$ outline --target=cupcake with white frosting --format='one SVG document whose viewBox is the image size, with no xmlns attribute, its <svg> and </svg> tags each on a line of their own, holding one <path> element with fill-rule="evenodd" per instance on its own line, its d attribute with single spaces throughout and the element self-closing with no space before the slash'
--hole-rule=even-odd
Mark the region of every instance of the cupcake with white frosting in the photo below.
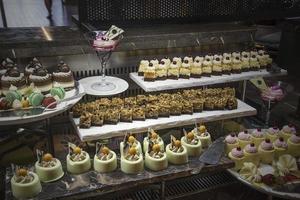
<svg viewBox="0 0 300 200">
<path fill-rule="evenodd" d="M 171 64 L 170 65 L 170 66 L 168 70 L 168 78 L 171 79 L 177 80 L 179 77 L 179 63 L 175 60 L 173 60 Z"/>
<path fill-rule="evenodd" d="M 202 64 L 202 76 L 210 77 L 212 73 L 212 61 L 210 57 L 206 56 L 206 57 Z"/>
<path fill-rule="evenodd" d="M 250 70 L 250 52 L 245 52 L 244 50 L 241 54 L 242 70 L 242 72 L 246 72 Z"/>
<path fill-rule="evenodd" d="M 222 61 L 221 63 L 222 56 L 220 55 L 215 55 L 214 58 L 212 68 L 212 74 L 215 75 L 222 75 Z"/>
<path fill-rule="evenodd" d="M 54 84 L 57 83 L 62 87 L 65 89 L 69 89 L 74 88 L 75 84 L 75 83 L 74 79 L 73 74 L 68 65 L 62 61 L 61 61 L 59 65 L 57 66 L 57 70 L 52 74 L 53 76 L 53 80 Z"/>
<path fill-rule="evenodd" d="M 232 63 L 232 71 L 230 72 L 238 74 L 241 73 L 242 69 L 242 64 L 241 60 L 239 56 L 237 56 L 233 58 Z"/>
<path fill-rule="evenodd" d="M 222 66 L 222 70 L 223 74 L 229 74 L 227 75 L 231 74 L 232 68 L 232 63 L 231 56 L 228 54 L 224 53 L 223 55 Z"/>
<path fill-rule="evenodd" d="M 200 78 L 202 74 L 202 63 L 201 59 L 195 59 L 195 60 L 192 66 L 191 67 L 191 77 L 196 78 Z"/>
<path fill-rule="evenodd" d="M 168 69 L 167 65 L 164 61 L 160 61 L 160 62 L 156 69 L 155 68 L 156 75 L 156 79 L 159 80 L 166 80 L 167 78 L 167 69 Z"/>
<path fill-rule="evenodd" d="M 139 65 L 138 72 L 138 76 L 144 76 L 144 72 L 146 68 L 149 64 L 149 61 L 147 60 L 141 60 Z"/>
<path fill-rule="evenodd" d="M 191 66 L 189 62 L 189 60 L 184 60 L 180 68 L 179 69 L 179 77 L 181 78 L 188 79 L 190 78 L 191 70 Z"/>
<path fill-rule="evenodd" d="M 188 60 L 188 62 L 192 67 L 193 61 L 193 57 L 189 55 L 190 56 L 185 56 L 183 60 Z"/>
</svg>

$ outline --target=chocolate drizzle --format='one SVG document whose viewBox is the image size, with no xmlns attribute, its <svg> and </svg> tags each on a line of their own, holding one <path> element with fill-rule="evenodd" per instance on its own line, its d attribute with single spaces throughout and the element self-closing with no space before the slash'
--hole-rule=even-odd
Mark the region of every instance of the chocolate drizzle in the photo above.
<svg viewBox="0 0 300 200">
<path fill-rule="evenodd" d="M 11 77 L 19 77 L 20 76 L 20 72 L 17 67 L 14 67 L 12 68 L 7 71 L 7 75 Z"/>
<path fill-rule="evenodd" d="M 65 73 L 70 71 L 70 69 L 68 65 L 62 61 L 60 61 L 60 64 L 59 62 L 57 72 L 65 72 Z"/>
<path fill-rule="evenodd" d="M 45 76 L 49 73 L 48 72 L 45 68 L 40 67 L 42 68 L 35 68 L 34 73 L 33 71 L 33 75 L 39 76 L 43 77 L 41 76 Z"/>
</svg>

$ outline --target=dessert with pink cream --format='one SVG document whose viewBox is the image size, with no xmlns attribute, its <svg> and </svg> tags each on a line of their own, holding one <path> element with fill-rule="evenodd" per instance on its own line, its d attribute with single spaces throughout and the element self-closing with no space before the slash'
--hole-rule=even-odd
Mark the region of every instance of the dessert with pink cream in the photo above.
<svg viewBox="0 0 300 200">
<path fill-rule="evenodd" d="M 258 149 L 258 151 L 260 155 L 261 162 L 267 164 L 272 164 L 274 157 L 275 151 L 272 143 L 270 139 L 265 139 L 260 145 Z"/>
<path fill-rule="evenodd" d="M 265 135 L 263 131 L 259 128 L 260 129 L 257 129 L 253 130 L 251 134 L 251 138 L 253 142 L 255 145 L 256 146 L 258 147 L 263 140 L 265 139 Z"/>
<path fill-rule="evenodd" d="M 288 146 L 287 141 L 286 143 L 283 137 L 281 137 L 277 139 L 274 143 L 275 154 L 275 158 L 279 158 L 282 155 L 287 154 Z"/>
<path fill-rule="evenodd" d="M 243 148 L 247 145 L 251 143 L 251 137 L 247 130 L 243 131 L 238 134 L 238 139 L 239 145 Z"/>
<path fill-rule="evenodd" d="M 239 146 L 239 143 L 237 137 L 234 133 L 231 134 L 226 136 L 225 140 L 226 144 L 226 154 L 227 154 L 233 149 Z"/>
<path fill-rule="evenodd" d="M 259 165 L 260 159 L 258 155 L 258 151 L 256 145 L 253 143 L 246 145 L 245 149 L 244 147 L 245 162 L 251 162 L 257 166 Z"/>
<path fill-rule="evenodd" d="M 233 149 L 232 149 L 230 153 L 228 154 L 229 158 L 235 162 L 235 166 L 234 169 L 236 170 L 240 170 L 242 168 L 244 161 L 245 157 L 243 151 L 241 147 L 237 147 Z"/>
</svg>

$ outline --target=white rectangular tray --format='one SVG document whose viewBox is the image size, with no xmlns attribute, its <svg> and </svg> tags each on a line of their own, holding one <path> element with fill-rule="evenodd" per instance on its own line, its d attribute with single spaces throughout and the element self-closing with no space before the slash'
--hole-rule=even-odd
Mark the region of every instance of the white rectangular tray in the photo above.
<svg viewBox="0 0 300 200">
<path fill-rule="evenodd" d="M 144 90 L 147 92 L 151 92 L 158 91 L 175 89 L 192 87 L 199 86 L 211 85 L 215 84 L 233 82 L 238 81 L 247 80 L 259 77 L 269 77 L 287 75 L 287 71 L 282 69 L 281 68 L 281 72 L 277 73 L 271 73 L 265 70 L 245 72 L 243 72 L 240 74 L 236 74 L 217 76 L 206 77 L 196 78 L 184 79 L 172 80 L 170 79 L 151 82 L 145 82 L 143 77 L 138 75 L 137 73 L 130 73 L 130 78 L 138 85 Z"/>
<path fill-rule="evenodd" d="M 256 115 L 256 109 L 239 100 L 238 101 L 238 109 L 233 110 L 213 111 L 204 111 L 200 113 L 195 113 L 192 115 L 188 115 L 172 116 L 168 118 L 148 119 L 144 121 L 133 121 L 132 123 L 120 122 L 115 125 L 106 125 L 99 127 L 93 126 L 88 129 L 82 129 L 77 126 L 79 123 L 79 118 L 73 118 L 77 128 L 77 132 L 79 136 L 82 141 L 89 141 L 93 140 L 109 138 L 124 135 L 129 132 L 132 133 L 138 133 L 147 131 L 148 127 L 150 127 L 156 130 L 181 126 L 192 124 L 200 122 L 206 122 L 234 118 Z"/>
</svg>

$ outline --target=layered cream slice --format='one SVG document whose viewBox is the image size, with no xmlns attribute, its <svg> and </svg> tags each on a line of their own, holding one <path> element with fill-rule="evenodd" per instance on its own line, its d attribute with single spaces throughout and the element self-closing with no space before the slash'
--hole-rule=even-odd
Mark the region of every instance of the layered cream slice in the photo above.
<svg viewBox="0 0 300 200">
<path fill-rule="evenodd" d="M 18 199 L 23 199 L 32 198 L 41 192 L 42 188 L 38 175 L 24 168 L 18 168 L 17 166 L 16 172 L 15 170 L 14 175 L 11 180 L 11 187 L 13 196 Z"/>
<path fill-rule="evenodd" d="M 145 164 L 148 169 L 155 171 L 159 171 L 167 168 L 168 164 L 167 156 L 163 149 L 161 148 L 160 144 L 154 144 L 150 141 L 149 145 L 148 150 L 145 154 Z"/>
<path fill-rule="evenodd" d="M 61 163 L 58 159 L 54 158 L 50 153 L 46 153 L 43 156 L 41 152 L 41 157 L 39 157 L 37 163 L 36 161 L 35 166 L 36 172 L 42 182 L 50 182 L 55 181 L 61 178 L 64 174 Z"/>
<path fill-rule="evenodd" d="M 141 146 L 139 141 L 136 140 L 134 136 L 130 135 L 126 135 L 124 139 L 125 140 L 120 143 L 121 163 L 121 169 L 124 173 L 129 174 L 136 174 L 141 173 L 144 169 L 144 163 Z"/>
<path fill-rule="evenodd" d="M 188 162 L 188 155 L 186 147 L 182 145 L 180 140 L 178 140 L 173 136 L 171 136 L 171 143 L 166 146 L 166 151 L 168 162 L 169 162 L 176 165 L 184 164 Z"/>
<path fill-rule="evenodd" d="M 186 148 L 188 156 L 199 156 L 202 152 L 202 148 L 200 139 L 195 136 L 193 131 L 192 131 L 188 133 L 185 132 L 185 137 L 184 135 L 181 139 L 181 144 Z"/>
<path fill-rule="evenodd" d="M 79 147 L 74 145 L 70 145 L 69 143 L 69 153 L 66 160 L 67 162 L 67 171 L 73 174 L 80 174 L 88 171 L 91 167 L 91 163 L 90 158 L 88 153 L 84 151 Z"/>
<path fill-rule="evenodd" d="M 114 171 L 117 167 L 117 160 L 116 153 L 107 147 L 103 145 L 99 148 L 97 148 L 96 153 L 94 157 L 94 167 L 95 171 L 102 173 L 105 173 Z"/>
<path fill-rule="evenodd" d="M 151 143 L 155 144 L 159 144 L 159 145 L 162 151 L 163 149 L 164 151 L 164 143 L 162 139 L 155 131 L 151 129 L 151 130 L 148 131 L 148 133 L 147 137 L 144 138 L 143 143 L 143 147 L 144 153 L 148 152 L 149 143 L 151 142 Z"/>
</svg>

